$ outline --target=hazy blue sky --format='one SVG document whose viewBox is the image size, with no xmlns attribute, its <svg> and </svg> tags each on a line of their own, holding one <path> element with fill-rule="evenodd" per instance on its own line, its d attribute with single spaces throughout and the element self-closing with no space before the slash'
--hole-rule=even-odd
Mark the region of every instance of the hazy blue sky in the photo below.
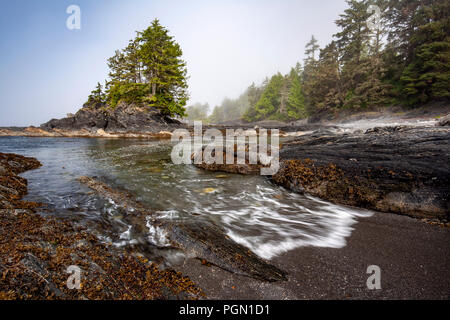
<svg viewBox="0 0 450 320">
<path fill-rule="evenodd" d="M 0 45 L 0 126 L 11 126 L 39 125 L 51 118 L 60 118 L 79 109 L 98 81 L 103 82 L 108 73 L 106 59 L 114 54 L 114 50 L 125 47 L 136 31 L 146 28 L 154 18 L 158 18 L 163 25 L 168 28 L 182 48 L 188 67 L 191 102 L 207 102 L 212 106 L 219 104 L 225 96 L 236 97 L 252 82 L 260 83 L 264 78 L 278 71 L 285 73 L 298 61 L 302 61 L 304 57 L 304 47 L 313 33 L 323 47 L 337 30 L 334 22 L 346 7 L 345 0 L 225 0 L 221 1 L 129 0 L 39 0 L 2 1 L 0 13 L 1 40 Z M 73 3 L 81 8 L 81 30 L 70 30 L 66 29 L 67 7 Z"/>
</svg>

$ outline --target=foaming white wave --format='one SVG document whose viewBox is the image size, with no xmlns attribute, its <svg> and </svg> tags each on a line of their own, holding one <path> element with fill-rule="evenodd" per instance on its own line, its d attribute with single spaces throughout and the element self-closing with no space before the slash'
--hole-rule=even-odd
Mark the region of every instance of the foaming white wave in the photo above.
<svg viewBox="0 0 450 320">
<path fill-rule="evenodd" d="M 113 245 L 117 247 L 123 247 L 128 245 L 137 244 L 138 242 L 137 240 L 132 238 L 131 236 L 131 232 L 132 226 L 129 225 L 127 229 L 127 230 L 120 234 L 119 238 L 121 241 L 114 242 Z"/>
<path fill-rule="evenodd" d="M 346 123 L 338 124 L 339 127 L 345 132 L 351 133 L 357 130 L 365 130 L 376 127 L 401 126 L 399 125 L 414 126 L 434 126 L 436 122 L 435 120 L 415 119 L 409 119 L 387 118 L 380 118 L 376 119 L 366 119 L 354 121 Z"/>
<path fill-rule="evenodd" d="M 157 214 L 159 219 L 165 219 L 169 220 L 178 218 L 179 217 L 179 213 L 175 210 L 168 210 L 166 211 L 156 211 L 155 214 Z M 149 224 L 148 218 L 147 220 L 147 224 Z"/>
<path fill-rule="evenodd" d="M 297 200 L 289 203 L 282 202 L 272 197 L 267 197 L 268 189 L 260 188 L 258 193 L 253 196 L 260 203 L 271 203 L 270 209 L 267 205 L 253 206 L 239 210 L 226 210 L 216 211 L 209 208 L 205 209 L 212 215 L 219 216 L 227 231 L 227 235 L 236 242 L 250 249 L 262 258 L 269 259 L 288 251 L 299 247 L 310 246 L 336 248 L 343 248 L 346 244 L 346 239 L 350 236 L 358 217 L 369 217 L 374 213 L 367 210 L 336 205 L 308 196 L 294 194 L 290 195 Z"/>
<path fill-rule="evenodd" d="M 133 227 L 129 226 L 127 230 L 121 234 L 119 238 L 125 240 L 130 240 L 131 236 L 131 228 Z"/>
<path fill-rule="evenodd" d="M 147 226 L 149 230 L 148 241 L 154 245 L 160 247 L 166 247 L 170 246 L 170 243 L 167 236 L 167 232 L 157 226 L 152 225 L 151 220 L 150 222 L 150 217 L 147 216 L 146 219 L 147 220 L 146 225 Z"/>
</svg>

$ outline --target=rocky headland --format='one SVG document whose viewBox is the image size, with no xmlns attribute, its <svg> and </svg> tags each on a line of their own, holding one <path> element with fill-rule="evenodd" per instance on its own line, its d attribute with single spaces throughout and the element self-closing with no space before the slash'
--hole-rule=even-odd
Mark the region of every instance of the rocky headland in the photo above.
<svg viewBox="0 0 450 320">
<path fill-rule="evenodd" d="M 0 136 L 17 136 L 40 137 L 91 137 L 95 138 L 99 137 L 104 138 L 151 138 L 166 139 L 171 137 L 171 131 L 176 129 L 185 127 L 182 123 L 165 115 L 159 110 L 155 108 L 148 108 L 132 104 L 122 103 L 118 104 L 114 109 L 104 104 L 85 104 L 76 114 L 60 119 L 53 119 L 43 124 L 39 127 L 13 128 L 0 128 Z"/>
</svg>

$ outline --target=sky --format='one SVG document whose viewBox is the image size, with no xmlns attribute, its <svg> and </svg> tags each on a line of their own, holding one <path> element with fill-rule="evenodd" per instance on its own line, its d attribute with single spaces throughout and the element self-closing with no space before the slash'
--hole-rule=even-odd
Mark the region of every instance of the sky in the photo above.
<svg viewBox="0 0 450 320">
<path fill-rule="evenodd" d="M 209 103 L 211 107 L 220 104 L 225 97 L 234 98 L 240 95 L 252 82 L 259 83 L 277 72 L 286 73 L 298 62 L 304 60 L 304 47 L 314 34 L 323 48 L 338 30 L 334 22 L 346 8 L 345 0 L 221 0 L 68 0 L 16 0 L 2 2 L 0 13 L 0 126 L 37 126 L 53 118 L 63 118 L 68 113 L 75 113 L 84 103 L 98 81 L 103 83 L 108 74 L 107 59 L 114 55 L 114 50 L 124 48 L 137 31 L 143 30 L 157 17 L 183 49 L 183 58 L 187 63 L 189 79 L 190 105 L 196 102 Z M 81 11 L 81 29 L 67 29 L 66 22 L 70 15 L 66 11 L 70 5 L 78 5 Z"/>
</svg>

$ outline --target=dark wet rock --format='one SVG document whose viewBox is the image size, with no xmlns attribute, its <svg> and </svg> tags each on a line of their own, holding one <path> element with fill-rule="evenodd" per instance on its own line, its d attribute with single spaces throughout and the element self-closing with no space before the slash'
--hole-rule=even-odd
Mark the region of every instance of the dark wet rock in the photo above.
<svg viewBox="0 0 450 320">
<path fill-rule="evenodd" d="M 166 230 L 170 230 L 169 235 L 170 240 L 187 253 L 223 269 L 239 275 L 249 276 L 255 279 L 271 282 L 286 280 L 286 273 L 283 271 L 265 262 L 250 250 L 236 243 L 224 235 L 224 230 L 211 223 L 188 222 L 184 221 L 183 223 L 162 222 L 161 226 Z"/>
<path fill-rule="evenodd" d="M 108 186 L 104 183 L 89 177 L 82 177 L 78 180 L 97 192 L 102 196 L 113 201 L 127 212 L 127 216 L 123 218 L 129 223 L 137 227 L 145 225 L 145 221 L 151 222 L 154 226 L 164 230 L 171 244 L 175 247 L 183 250 L 187 255 L 202 259 L 223 269 L 235 273 L 251 277 L 260 280 L 272 282 L 275 281 L 286 280 L 285 273 L 277 268 L 271 265 L 257 256 L 250 250 L 236 243 L 226 236 L 225 230 L 208 221 L 196 220 L 195 222 L 183 221 L 160 221 L 156 217 L 152 217 L 152 213 L 140 203 L 134 200 L 131 195 L 126 192 L 113 189 Z M 147 220 L 147 216 L 152 219 Z"/>
<path fill-rule="evenodd" d="M 234 147 L 233 159 L 233 163 L 227 164 L 226 161 L 227 153 L 225 148 L 219 149 L 218 147 L 216 151 L 222 152 L 223 163 L 209 163 L 205 161 L 206 151 L 206 147 L 203 147 L 201 153 L 197 153 L 197 157 L 201 157 L 202 161 L 195 162 L 196 154 L 191 155 L 191 159 L 196 167 L 206 170 L 214 172 L 223 172 L 239 174 L 250 175 L 257 175 L 261 173 L 261 170 L 264 166 L 259 159 L 257 154 L 254 155 L 257 160 L 257 164 L 250 163 L 249 158 L 250 153 L 249 150 L 249 146 L 248 144 L 242 147 L 245 151 L 245 158 L 243 157 L 242 161 L 239 162 L 238 146 L 236 144 Z M 215 151 L 211 152 L 211 157 L 215 157 Z"/>
<path fill-rule="evenodd" d="M 86 105 L 78 111 L 75 115 L 61 119 L 53 119 L 41 125 L 41 129 L 51 131 L 55 129 L 62 130 L 79 130 L 83 129 L 93 131 L 100 129 L 110 132 L 157 132 L 174 129 L 183 126 L 180 122 L 163 115 L 158 109 L 141 107 L 132 104 L 120 103 L 113 109 L 105 105 Z"/>
<path fill-rule="evenodd" d="M 3 169 L 0 177 L 0 299 L 151 299 L 195 299 L 203 296 L 202 291 L 192 282 L 181 274 L 170 269 L 161 269 L 153 263 L 144 258 L 103 243 L 83 227 L 75 225 L 74 221 L 49 217 L 42 217 L 32 210 L 39 205 L 20 200 L 27 190 L 27 180 L 16 175 L 22 172 L 39 167 L 40 163 L 35 159 L 12 154 L 0 154 L 0 165 Z M 69 275 L 66 268 L 73 265 L 78 266 L 81 271 L 81 288 L 72 290 L 66 286 Z"/>
<path fill-rule="evenodd" d="M 10 154 L 0 153 L 0 174 L 3 173 L 11 171 L 15 174 L 20 174 L 20 173 L 40 167 L 42 165 L 36 159 L 19 155 L 14 154 Z"/>
<path fill-rule="evenodd" d="M 206 170 L 214 172 L 223 172 L 239 174 L 250 175 L 255 175 L 260 174 L 260 170 L 261 166 L 253 164 L 218 164 L 214 163 L 210 164 L 204 162 L 194 165 L 197 167 Z"/>
<path fill-rule="evenodd" d="M 450 210 L 450 164 L 448 160 L 450 153 L 450 129 L 435 127 L 410 127 L 399 126 L 395 127 L 375 128 L 368 130 L 364 134 L 319 136 L 315 135 L 305 135 L 285 144 L 280 155 L 282 163 L 279 172 L 272 177 L 274 182 L 295 191 L 304 192 L 338 203 L 423 218 L 431 218 L 448 219 Z"/>
<path fill-rule="evenodd" d="M 158 266 L 144 258 L 103 243 L 83 227 L 74 227 L 73 223 L 67 220 L 54 218 L 44 218 L 28 210 L 17 211 L 13 210 L 0 210 L 0 243 L 0 270 L 5 277 L 0 278 L 0 296 L 9 299 L 148 299 L 195 298 L 200 296 L 201 292 L 189 279 L 170 269 L 161 270 Z M 81 273 L 81 289 L 71 289 L 66 286 L 69 275 L 66 268 L 70 266 L 79 266 Z"/>
<path fill-rule="evenodd" d="M 439 120 L 437 124 L 435 125 L 438 126 L 442 126 L 440 127 L 446 126 L 450 126 L 450 114 L 448 114 L 448 115 L 440 119 Z"/>
<path fill-rule="evenodd" d="M 42 165 L 35 159 L 13 154 L 8 154 L 0 153 L 0 209 L 11 208 L 33 208 L 39 205 L 32 202 L 23 201 L 19 200 L 27 193 L 27 180 L 17 175 L 28 170 L 39 168 Z"/>
</svg>

